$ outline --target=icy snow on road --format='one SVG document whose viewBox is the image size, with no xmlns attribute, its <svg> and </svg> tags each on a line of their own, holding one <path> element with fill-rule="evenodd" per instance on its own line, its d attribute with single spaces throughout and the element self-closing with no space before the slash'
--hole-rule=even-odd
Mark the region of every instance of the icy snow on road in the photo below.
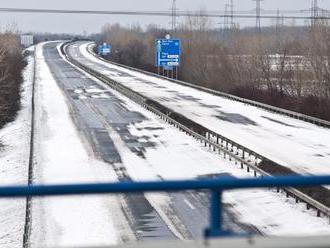
<svg viewBox="0 0 330 248">
<path fill-rule="evenodd" d="M 204 92 L 185 86 L 130 70 L 99 60 L 87 52 L 88 43 L 81 42 L 70 49 L 75 58 L 112 79 L 152 99 L 198 123 L 242 145 L 247 147 L 268 158 L 299 173 L 308 174 L 330 174 L 330 129 L 324 128 L 308 123 L 277 114 L 271 113 L 265 110 Z"/>
</svg>

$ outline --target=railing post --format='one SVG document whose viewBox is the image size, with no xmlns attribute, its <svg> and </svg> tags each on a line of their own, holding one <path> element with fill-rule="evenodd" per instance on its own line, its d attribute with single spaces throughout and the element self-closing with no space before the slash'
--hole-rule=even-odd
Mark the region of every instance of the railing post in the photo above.
<svg viewBox="0 0 330 248">
<path fill-rule="evenodd" d="M 222 191 L 214 190 L 211 191 L 210 208 L 210 230 L 211 234 L 214 233 L 221 233 L 222 231 Z"/>
</svg>

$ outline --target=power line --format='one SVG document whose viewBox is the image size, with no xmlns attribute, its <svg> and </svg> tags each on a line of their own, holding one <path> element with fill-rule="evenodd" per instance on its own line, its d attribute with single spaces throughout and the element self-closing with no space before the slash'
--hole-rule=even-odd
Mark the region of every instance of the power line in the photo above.
<svg viewBox="0 0 330 248">
<path fill-rule="evenodd" d="M 112 11 L 90 10 L 77 10 L 55 9 L 35 9 L 13 8 L 0 8 L 0 12 L 25 13 L 39 13 L 62 14 L 82 14 L 105 15 L 126 15 L 149 16 L 163 16 L 172 17 L 172 11 Z M 176 11 L 176 17 L 199 16 L 203 17 L 218 18 L 231 17 L 229 18 L 253 19 L 257 16 L 243 13 L 251 13 L 246 11 L 234 11 L 233 14 L 225 14 L 222 12 L 207 11 L 201 12 Z M 309 20 L 314 18 L 311 16 L 298 16 L 290 15 L 284 16 L 283 14 L 282 19 L 294 19 Z M 276 19 L 276 10 L 275 15 L 273 14 L 270 15 L 260 14 L 260 19 Z M 323 19 L 330 20 L 330 17 L 326 16 L 318 16 L 318 19 Z M 298 11 L 294 13 L 302 13 L 302 11 Z"/>
</svg>

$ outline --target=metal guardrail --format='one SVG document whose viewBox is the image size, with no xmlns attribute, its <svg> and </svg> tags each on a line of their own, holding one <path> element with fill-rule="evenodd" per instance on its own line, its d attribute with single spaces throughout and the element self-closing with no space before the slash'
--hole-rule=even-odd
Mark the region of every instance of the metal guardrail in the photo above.
<svg viewBox="0 0 330 248">
<path fill-rule="evenodd" d="M 206 238 L 211 237 L 218 237 L 232 235 L 234 234 L 224 229 L 222 223 L 222 214 L 223 210 L 222 199 L 222 193 L 227 190 L 231 190 L 255 188 L 285 187 L 326 185 L 330 185 L 330 174 L 323 176 L 308 176 L 310 177 L 296 176 L 266 177 L 258 178 L 239 179 L 227 176 L 216 179 L 194 180 L 157 181 L 135 182 L 106 183 L 86 184 L 45 185 L 12 186 L 0 187 L 0 198 L 34 197 L 49 196 L 85 195 L 102 194 L 140 193 L 153 192 L 173 192 L 193 190 L 208 190 L 210 193 L 210 200 L 209 209 L 210 213 L 209 226 L 205 230 L 204 235 Z"/>
<path fill-rule="evenodd" d="M 119 92 L 142 106 L 146 109 L 159 116 L 163 120 L 198 140 L 210 148 L 222 155 L 226 158 L 227 156 L 236 163 L 240 163 L 241 168 L 246 167 L 247 171 L 254 170 L 254 176 L 260 175 L 263 176 L 271 176 L 271 175 L 257 166 L 260 161 L 270 161 L 270 160 L 255 152 L 221 135 L 209 130 L 204 136 L 199 134 L 153 107 L 148 104 L 147 103 L 148 98 L 111 79 L 96 71 L 86 66 L 74 59 L 70 57 L 66 51 L 66 46 L 71 42 L 67 42 L 62 45 L 61 49 L 63 54 L 69 62 L 100 80 Z M 305 202 L 307 209 L 311 207 L 317 210 L 317 217 L 322 213 L 329 217 L 329 224 L 330 222 L 330 208 L 319 202 L 295 188 L 290 187 L 282 189 L 287 193 L 287 196 L 293 196 L 297 201 Z"/>
<path fill-rule="evenodd" d="M 151 76 L 159 78 L 176 83 L 180 85 L 186 86 L 219 96 L 227 98 L 236 101 L 254 106 L 260 108 L 264 109 L 268 111 L 284 115 L 320 126 L 330 128 L 330 122 L 322 119 L 311 116 L 306 115 L 298 112 L 288 110 L 270 105 L 251 100 L 239 97 L 234 95 L 211 89 L 201 86 L 179 80 L 170 78 L 150 72 L 132 67 L 107 60 L 101 57 L 94 53 L 93 49 L 87 50 L 93 55 L 99 59 L 105 62 L 112 64 L 131 70 Z"/>
</svg>

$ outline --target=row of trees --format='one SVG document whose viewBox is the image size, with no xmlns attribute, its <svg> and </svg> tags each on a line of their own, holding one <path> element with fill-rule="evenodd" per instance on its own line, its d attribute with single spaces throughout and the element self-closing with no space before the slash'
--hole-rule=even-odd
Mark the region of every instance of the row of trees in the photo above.
<svg viewBox="0 0 330 248">
<path fill-rule="evenodd" d="M 185 81 L 234 94 L 240 96 L 330 120 L 330 111 L 327 110 L 330 104 L 330 29 L 327 22 L 317 23 L 312 27 L 284 27 L 265 30 L 260 34 L 252 30 L 242 30 L 236 29 L 222 33 L 217 32 L 209 28 L 213 24 L 205 17 L 191 17 L 175 31 L 175 36 L 181 39 L 182 63 L 179 73 L 181 79 Z M 155 72 L 154 61 L 154 42 L 156 38 L 164 37 L 167 31 L 150 25 L 145 31 L 138 26 L 122 27 L 117 24 L 113 25 L 107 25 L 103 26 L 101 40 L 112 44 L 114 48 L 112 59 L 117 62 Z"/>
<path fill-rule="evenodd" d="M 20 98 L 21 84 L 23 80 L 22 75 L 23 68 L 25 67 L 26 63 L 23 57 L 21 48 L 18 39 L 16 35 L 12 33 L 5 33 L 0 35 L 0 128 L 6 123 L 13 120 L 20 106 Z"/>
</svg>

